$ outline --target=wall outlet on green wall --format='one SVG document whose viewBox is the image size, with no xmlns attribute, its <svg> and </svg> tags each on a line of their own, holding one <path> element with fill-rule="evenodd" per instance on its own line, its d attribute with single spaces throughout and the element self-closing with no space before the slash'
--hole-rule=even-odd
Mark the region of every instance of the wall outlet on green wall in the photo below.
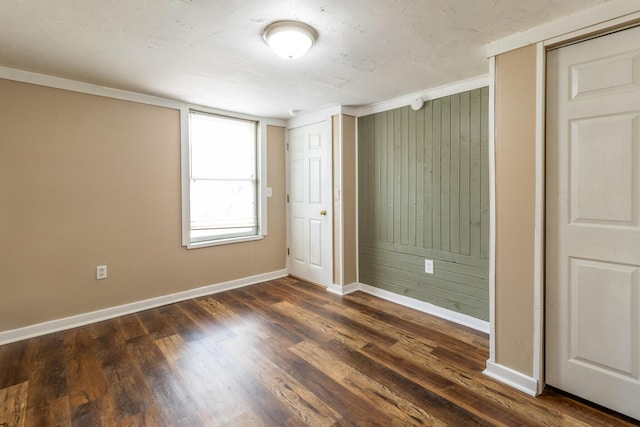
<svg viewBox="0 0 640 427">
<path fill-rule="evenodd" d="M 425 273 L 430 274 L 434 274 L 434 261 L 429 259 L 425 259 Z"/>
</svg>

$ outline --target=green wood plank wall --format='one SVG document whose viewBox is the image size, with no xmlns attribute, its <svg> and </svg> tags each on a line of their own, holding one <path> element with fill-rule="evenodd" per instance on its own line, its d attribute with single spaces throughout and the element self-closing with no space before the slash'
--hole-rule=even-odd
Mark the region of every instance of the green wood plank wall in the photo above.
<svg viewBox="0 0 640 427">
<path fill-rule="evenodd" d="M 418 112 L 406 107 L 358 118 L 359 149 L 358 153 L 360 282 L 421 300 L 484 320 L 489 318 L 488 288 L 489 224 L 488 148 L 488 88 L 482 88 L 426 102 L 424 107 Z M 434 275 L 424 273 L 424 259 L 434 259 Z"/>
</svg>

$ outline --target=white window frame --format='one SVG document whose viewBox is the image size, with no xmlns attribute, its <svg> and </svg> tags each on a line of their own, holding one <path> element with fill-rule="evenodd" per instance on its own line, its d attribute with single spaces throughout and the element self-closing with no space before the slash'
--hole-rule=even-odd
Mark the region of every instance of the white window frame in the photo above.
<svg viewBox="0 0 640 427">
<path fill-rule="evenodd" d="M 257 117 L 239 114 L 195 105 L 183 104 L 180 108 L 181 140 L 181 155 L 182 233 L 182 245 L 188 249 L 200 248 L 235 243 L 262 240 L 267 234 L 267 128 L 266 121 Z M 196 242 L 191 242 L 190 187 L 190 169 L 191 165 L 190 158 L 191 151 L 189 133 L 189 115 L 190 111 L 212 114 L 238 119 L 249 120 L 257 122 L 257 182 L 256 186 L 258 207 L 257 211 L 258 217 L 258 231 L 256 235 L 237 237 Z"/>
</svg>

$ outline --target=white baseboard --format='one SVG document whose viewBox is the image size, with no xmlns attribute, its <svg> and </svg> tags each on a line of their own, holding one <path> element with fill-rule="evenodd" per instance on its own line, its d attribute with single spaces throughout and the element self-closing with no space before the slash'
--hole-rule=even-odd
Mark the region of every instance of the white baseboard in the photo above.
<svg viewBox="0 0 640 427">
<path fill-rule="evenodd" d="M 359 283 L 351 283 L 351 284 L 343 286 L 335 285 L 330 285 L 327 287 L 327 291 L 341 296 L 347 295 L 356 291 L 359 289 L 358 284 Z"/>
<path fill-rule="evenodd" d="M 287 276 L 289 272 L 285 269 L 216 284 L 135 302 L 60 319 L 50 321 L 17 329 L 0 332 L 0 345 L 18 341 L 55 332 L 85 325 L 161 306 L 182 301 L 251 285 Z"/>
<path fill-rule="evenodd" d="M 488 360 L 487 363 L 486 368 L 482 373 L 494 379 L 521 391 L 531 396 L 537 396 L 539 393 L 539 384 L 535 379 L 512 369 Z"/>
<path fill-rule="evenodd" d="M 489 322 L 484 321 L 473 317 L 450 310 L 422 301 L 385 290 L 365 284 L 359 282 L 358 289 L 362 291 L 389 301 L 430 314 L 485 333 L 489 333 L 490 329 Z"/>
</svg>

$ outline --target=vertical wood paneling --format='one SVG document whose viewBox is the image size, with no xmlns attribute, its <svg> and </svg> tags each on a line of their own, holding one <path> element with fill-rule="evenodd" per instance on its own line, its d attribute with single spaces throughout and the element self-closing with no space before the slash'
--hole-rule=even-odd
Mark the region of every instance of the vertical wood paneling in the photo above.
<svg viewBox="0 0 640 427">
<path fill-rule="evenodd" d="M 378 198 L 379 196 L 373 190 L 377 189 L 376 180 L 376 159 L 378 155 L 378 148 L 376 145 L 376 135 L 378 131 L 377 125 L 378 119 L 373 115 L 370 125 L 370 139 L 367 144 L 369 149 L 368 156 L 368 188 L 369 194 L 368 207 L 367 211 L 369 212 L 368 229 L 369 235 L 375 238 L 376 234 L 375 227 L 375 223 L 378 213 L 375 212 L 377 208 Z"/>
<path fill-rule="evenodd" d="M 376 235 L 375 240 L 387 241 L 387 225 L 385 220 L 387 216 L 387 153 L 386 137 L 387 133 L 387 114 L 376 114 L 376 126 L 377 130 L 376 135 L 376 196 L 378 200 L 374 214 L 376 215 Z"/>
<path fill-rule="evenodd" d="M 423 148 L 424 154 L 424 201 L 423 205 L 424 213 L 424 237 L 423 248 L 428 249 L 434 248 L 433 241 L 433 195 L 433 108 L 434 102 L 428 102 L 423 109 L 425 119 L 424 128 L 425 140 Z"/>
<path fill-rule="evenodd" d="M 416 220 L 417 216 L 416 212 L 417 198 L 417 174 L 416 170 L 417 166 L 417 152 L 416 148 L 417 144 L 417 112 L 412 109 L 408 109 L 408 115 L 409 148 L 408 157 L 409 164 L 408 171 L 408 239 L 407 245 L 416 246 L 416 233 L 417 225 Z"/>
<path fill-rule="evenodd" d="M 451 179 L 450 174 L 451 150 L 450 152 L 451 138 L 451 97 L 444 97 L 442 101 L 441 130 L 441 153 L 440 162 L 441 166 L 440 181 L 441 182 L 440 195 L 441 202 L 440 207 L 440 234 L 441 244 L 440 249 L 445 252 L 450 252 L 450 183 Z"/>
<path fill-rule="evenodd" d="M 394 189 L 393 224 L 393 242 L 401 243 L 401 230 L 400 226 L 401 222 L 401 209 L 402 161 L 402 123 L 401 119 L 402 109 L 397 109 L 393 111 L 394 113 L 394 137 L 392 141 L 394 148 Z"/>
<path fill-rule="evenodd" d="M 470 180 L 470 92 L 460 93 L 460 253 L 466 255 L 470 255 Z"/>
<path fill-rule="evenodd" d="M 376 183 L 376 158 L 378 155 L 378 147 L 375 142 L 376 136 L 378 133 L 378 118 L 373 115 L 371 124 L 372 130 L 370 136 L 371 138 L 369 142 L 370 150 L 368 158 L 369 160 L 369 204 L 368 208 L 369 216 L 369 235 L 375 238 L 376 232 L 376 218 L 379 214 L 375 212 L 377 208 L 378 198 L 379 197 L 372 189 L 377 188 Z M 374 188 L 370 187 L 374 184 Z"/>
<path fill-rule="evenodd" d="M 393 218 L 394 212 L 394 189 L 395 153 L 395 148 L 393 143 L 394 139 L 394 128 L 393 123 L 394 111 L 392 110 L 382 114 L 386 116 L 387 120 L 387 151 L 388 155 L 387 164 L 387 232 L 386 242 L 394 242 Z"/>
<path fill-rule="evenodd" d="M 360 272 L 362 281 L 370 285 L 398 289 L 403 293 L 454 310 L 488 320 L 488 241 L 489 228 L 488 145 L 488 88 L 483 88 L 426 102 L 424 108 L 416 112 L 407 107 L 359 118 L 359 128 L 360 250 Z M 424 258 L 435 259 L 435 275 L 424 275 Z"/>
<path fill-rule="evenodd" d="M 489 92 L 487 87 L 481 90 L 481 180 L 481 240 L 480 257 L 489 258 L 489 158 L 488 135 L 488 129 L 489 117 L 488 104 Z"/>
<path fill-rule="evenodd" d="M 453 95 L 451 98 L 451 143 L 450 147 L 451 151 L 450 168 L 450 253 L 460 253 L 460 241 L 459 237 L 460 233 L 460 95 Z"/>
<path fill-rule="evenodd" d="M 407 245 L 409 240 L 408 236 L 409 232 L 408 224 L 409 220 L 409 150 L 409 127 L 408 123 L 409 107 L 401 108 L 401 177 L 400 218 L 400 228 L 401 244 Z"/>
<path fill-rule="evenodd" d="M 366 116 L 358 119 L 359 127 L 358 132 L 360 142 L 358 146 L 357 159 L 359 167 L 359 172 L 360 176 L 357 180 L 358 192 L 358 212 L 365 212 L 368 205 L 368 201 L 370 196 L 367 190 L 367 182 L 364 178 L 369 178 L 369 170 L 368 156 L 369 150 L 367 146 L 371 138 L 369 128 L 369 123 L 373 120 L 373 116 Z M 365 235 L 368 228 L 369 215 L 360 215 L 358 222 L 359 231 L 359 235 Z"/>
<path fill-rule="evenodd" d="M 481 162 L 480 158 L 481 152 L 480 146 L 481 136 L 481 127 L 480 123 L 481 117 L 481 110 L 480 105 L 481 103 L 480 90 L 471 91 L 471 138 L 470 167 L 470 255 L 475 256 L 480 256 L 480 248 L 481 232 L 480 228 L 481 214 L 481 205 L 480 201 L 481 191 Z"/>
<path fill-rule="evenodd" d="M 416 113 L 416 231 L 416 240 L 414 246 L 419 247 L 424 247 L 424 235 L 425 231 L 424 218 L 424 187 L 424 175 L 425 164 L 424 157 L 425 125 L 424 114 L 425 109 L 424 108 Z"/>
<path fill-rule="evenodd" d="M 442 106 L 442 99 L 433 100 L 432 139 L 433 149 L 432 168 L 433 166 L 432 178 L 433 184 L 431 197 L 432 205 L 432 229 L 433 249 L 437 250 L 441 250 L 441 199 L 440 195 L 441 191 L 441 128 Z"/>
</svg>

